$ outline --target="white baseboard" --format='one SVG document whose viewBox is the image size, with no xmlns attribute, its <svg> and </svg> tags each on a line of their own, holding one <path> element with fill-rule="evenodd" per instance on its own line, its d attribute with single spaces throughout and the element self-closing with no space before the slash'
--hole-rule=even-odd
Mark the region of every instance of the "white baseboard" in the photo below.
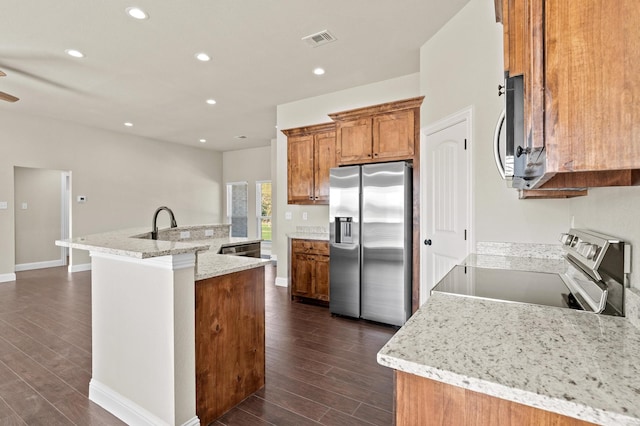
<svg viewBox="0 0 640 426">
<path fill-rule="evenodd" d="M 91 378 L 89 390 L 89 399 L 102 407 L 129 425 L 134 426 L 169 426 L 169 424 L 156 416 L 152 413 L 98 381 Z M 180 426 L 199 426 L 200 422 L 199 417 L 195 416 Z"/>
<path fill-rule="evenodd" d="M 5 282 L 15 281 L 16 279 L 16 274 L 14 273 L 10 273 L 6 274 L 0 274 L 0 283 Z"/>
<path fill-rule="evenodd" d="M 277 286 L 284 287 L 288 287 L 288 278 L 286 277 L 276 277 L 275 284 Z"/>
<path fill-rule="evenodd" d="M 65 262 L 62 259 L 47 261 L 28 263 L 18 264 L 15 265 L 15 271 L 17 272 L 31 270 L 41 269 L 55 267 L 64 266 Z"/>
<path fill-rule="evenodd" d="M 86 264 L 70 265 L 68 269 L 68 271 L 72 273 L 77 272 L 90 271 L 91 269 L 91 262 Z"/>
</svg>

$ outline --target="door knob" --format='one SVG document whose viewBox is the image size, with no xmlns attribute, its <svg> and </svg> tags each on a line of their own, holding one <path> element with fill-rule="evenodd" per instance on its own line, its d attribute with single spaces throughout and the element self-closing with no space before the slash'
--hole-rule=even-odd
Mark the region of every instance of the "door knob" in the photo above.
<svg viewBox="0 0 640 426">
<path fill-rule="evenodd" d="M 424 245 L 428 245 L 428 246 L 432 245 L 432 243 L 431 239 L 425 239 L 424 241 Z"/>
</svg>

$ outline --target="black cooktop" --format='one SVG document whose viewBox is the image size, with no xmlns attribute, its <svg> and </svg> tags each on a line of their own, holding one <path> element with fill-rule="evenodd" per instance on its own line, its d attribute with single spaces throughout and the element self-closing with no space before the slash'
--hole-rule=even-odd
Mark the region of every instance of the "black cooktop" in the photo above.
<svg viewBox="0 0 640 426">
<path fill-rule="evenodd" d="M 432 290 L 432 292 L 442 292 L 491 299 L 568 308 L 576 308 L 573 297 L 568 288 L 557 273 L 548 273 L 486 268 L 467 266 L 455 266 Z"/>
</svg>

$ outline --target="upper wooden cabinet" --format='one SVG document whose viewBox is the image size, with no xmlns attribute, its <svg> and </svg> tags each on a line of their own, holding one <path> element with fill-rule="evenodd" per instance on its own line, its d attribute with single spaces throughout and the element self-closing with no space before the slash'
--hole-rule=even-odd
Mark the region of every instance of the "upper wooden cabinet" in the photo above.
<svg viewBox="0 0 640 426">
<path fill-rule="evenodd" d="M 503 9 L 505 70 L 509 76 L 524 75 L 525 114 L 523 154 L 526 158 L 527 170 L 538 170 L 540 177 L 531 179 L 530 189 L 577 188 L 640 184 L 640 78 L 640 25 L 640 2 L 636 0 L 620 0 L 613 4 L 606 0 L 573 1 L 559 0 L 503 0 Z"/>
<path fill-rule="evenodd" d="M 335 143 L 335 123 L 327 123 L 318 125 L 282 130 L 287 137 L 288 155 L 288 204 L 328 204 L 329 196 L 329 169 L 336 166 Z"/>
<path fill-rule="evenodd" d="M 405 100 L 342 112 L 328 114 L 336 123 L 336 162 L 341 165 L 414 159 L 416 142 L 419 138 L 419 116 L 420 106 L 424 97 L 418 97 Z"/>
</svg>

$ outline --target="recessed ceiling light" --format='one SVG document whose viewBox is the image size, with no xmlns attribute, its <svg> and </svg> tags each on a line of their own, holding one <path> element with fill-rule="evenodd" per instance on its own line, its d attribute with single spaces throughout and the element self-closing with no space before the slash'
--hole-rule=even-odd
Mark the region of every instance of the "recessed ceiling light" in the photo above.
<svg viewBox="0 0 640 426">
<path fill-rule="evenodd" d="M 77 58 L 83 58 L 85 55 L 81 52 L 77 50 L 73 49 L 66 49 L 65 52 L 70 56 Z"/>
<path fill-rule="evenodd" d="M 322 68 L 318 68 L 320 67 L 316 68 L 313 71 L 314 74 L 319 76 L 325 74 L 325 70 Z"/>
<path fill-rule="evenodd" d="M 210 57 L 207 53 L 201 52 L 202 53 L 198 53 L 194 56 L 200 61 L 205 62 L 210 60 L 211 59 Z"/>
<path fill-rule="evenodd" d="M 210 105 L 215 105 L 216 103 L 217 102 L 213 99 L 208 99 L 207 98 L 206 103 Z"/>
<path fill-rule="evenodd" d="M 239 136 L 234 136 L 235 139 L 245 139 L 248 137 L 244 135 L 237 135 Z"/>
<path fill-rule="evenodd" d="M 141 9 L 137 7 L 130 7 L 126 8 L 126 13 L 133 18 L 140 20 L 148 19 L 149 15 L 146 12 Z"/>
<path fill-rule="evenodd" d="M 199 142 L 202 143 L 206 143 L 206 139 L 200 139 Z"/>
<path fill-rule="evenodd" d="M 124 125 L 128 127 L 132 127 L 133 125 L 133 123 L 129 122 L 125 122 Z"/>
</svg>

